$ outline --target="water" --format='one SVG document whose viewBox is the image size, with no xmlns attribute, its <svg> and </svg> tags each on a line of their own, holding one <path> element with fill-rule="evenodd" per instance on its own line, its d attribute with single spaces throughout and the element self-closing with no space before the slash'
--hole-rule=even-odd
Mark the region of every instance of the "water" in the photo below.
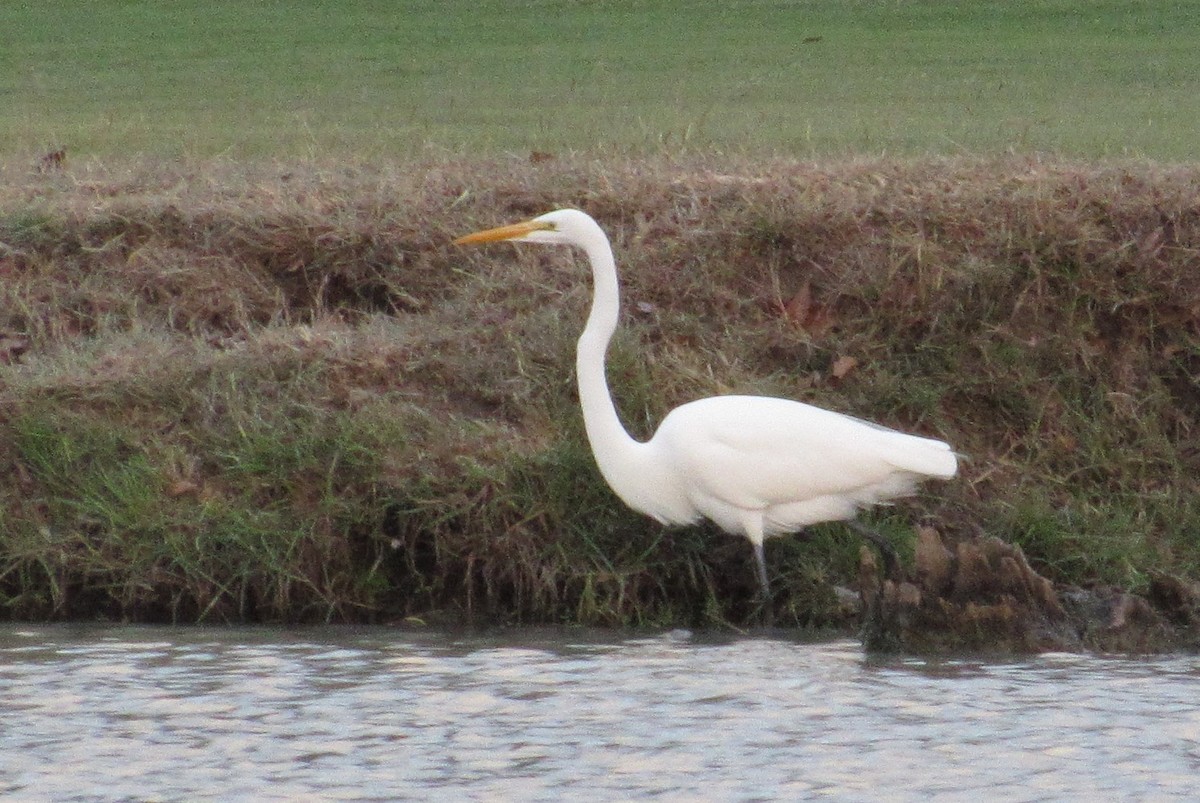
<svg viewBox="0 0 1200 803">
<path fill-rule="evenodd" d="M 1193 655 L 1146 659 L 1053 655 L 1013 661 L 870 659 L 851 641 L 816 643 L 769 638 L 705 639 L 681 632 L 633 638 L 569 631 L 527 631 L 489 637 L 365 628 L 312 630 L 29 627 L 0 628 L 0 795 L 5 800 L 261 800 L 282 799 L 611 800 L 653 797 L 664 800 L 1194 800 L 1200 775 L 1200 659 Z"/>
</svg>

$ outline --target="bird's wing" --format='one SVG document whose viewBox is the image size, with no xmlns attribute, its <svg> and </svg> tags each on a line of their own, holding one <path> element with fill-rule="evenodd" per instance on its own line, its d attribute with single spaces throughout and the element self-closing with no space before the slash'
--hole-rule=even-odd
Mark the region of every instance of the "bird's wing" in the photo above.
<svg viewBox="0 0 1200 803">
<path fill-rule="evenodd" d="M 914 475 L 944 476 L 955 462 L 949 447 L 940 442 L 912 436 L 799 402 L 761 397 L 729 396 L 701 400 L 676 409 L 663 423 L 659 434 L 692 485 L 739 507 L 762 508 L 826 496 L 854 496 L 869 488 L 906 485 Z"/>
</svg>

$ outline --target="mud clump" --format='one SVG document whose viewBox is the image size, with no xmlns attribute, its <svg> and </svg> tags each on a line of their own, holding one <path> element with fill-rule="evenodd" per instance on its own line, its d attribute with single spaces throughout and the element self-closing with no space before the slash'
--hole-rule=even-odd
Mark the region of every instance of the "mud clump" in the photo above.
<svg viewBox="0 0 1200 803">
<path fill-rule="evenodd" d="M 1052 651 L 1152 652 L 1200 645 L 1200 587 L 1165 574 L 1154 578 L 1145 597 L 1110 587 L 1057 586 L 1032 568 L 1020 547 L 989 536 L 952 542 L 931 527 L 919 529 L 914 566 L 909 576 L 882 579 L 873 553 L 864 549 L 860 564 L 860 583 L 864 615 L 863 641 L 868 650 L 938 652 L 973 650 L 1025 653 Z"/>
</svg>

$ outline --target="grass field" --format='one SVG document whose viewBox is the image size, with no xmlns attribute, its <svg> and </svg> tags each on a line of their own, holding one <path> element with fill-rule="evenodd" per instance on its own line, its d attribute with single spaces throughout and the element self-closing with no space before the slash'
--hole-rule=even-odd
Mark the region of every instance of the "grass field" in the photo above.
<svg viewBox="0 0 1200 803">
<path fill-rule="evenodd" d="M 0 105 L 0 158 L 35 154 L 64 145 L 74 157 L 181 156 L 385 158 L 433 152 L 605 150 L 628 153 L 693 149 L 814 155 L 1041 151 L 1082 158 L 1129 156 L 1186 161 L 1196 156 L 1194 124 L 1200 117 L 1200 63 L 1195 56 L 1195 15 L 1187 4 L 1167 2 L 942 2 L 621 2 L 242 2 L 191 0 L 136 2 L 48 0 L 0 5 Z"/>
</svg>

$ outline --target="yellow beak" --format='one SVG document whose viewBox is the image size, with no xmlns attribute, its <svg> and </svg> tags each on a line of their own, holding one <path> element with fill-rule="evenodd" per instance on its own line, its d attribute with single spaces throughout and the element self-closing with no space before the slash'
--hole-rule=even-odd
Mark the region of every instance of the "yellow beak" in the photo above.
<svg viewBox="0 0 1200 803">
<path fill-rule="evenodd" d="M 552 224 L 535 221 L 528 221 L 475 232 L 455 239 L 454 244 L 461 245 L 509 240 L 526 235 L 539 230 L 553 230 Z"/>
</svg>

